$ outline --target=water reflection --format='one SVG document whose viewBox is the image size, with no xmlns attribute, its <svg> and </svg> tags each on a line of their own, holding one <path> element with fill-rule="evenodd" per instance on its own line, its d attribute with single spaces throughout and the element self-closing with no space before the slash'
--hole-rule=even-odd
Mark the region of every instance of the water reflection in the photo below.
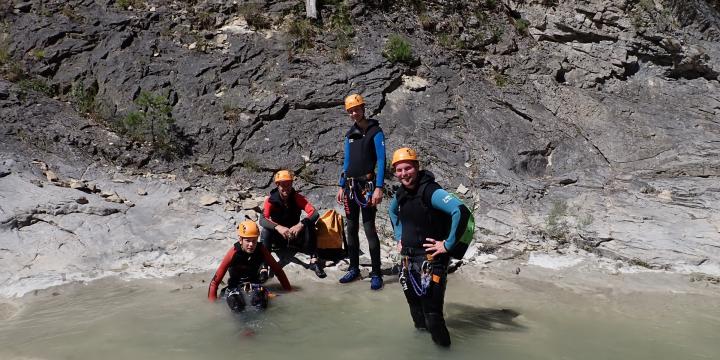
<svg viewBox="0 0 720 360">
<path fill-rule="evenodd" d="M 466 335 L 482 330 L 491 331 L 523 331 L 528 328 L 514 321 L 520 315 L 517 311 L 510 309 L 497 309 L 477 307 L 465 304 L 450 303 L 445 306 L 446 312 L 446 324 L 451 331 L 455 330 Z"/>
</svg>

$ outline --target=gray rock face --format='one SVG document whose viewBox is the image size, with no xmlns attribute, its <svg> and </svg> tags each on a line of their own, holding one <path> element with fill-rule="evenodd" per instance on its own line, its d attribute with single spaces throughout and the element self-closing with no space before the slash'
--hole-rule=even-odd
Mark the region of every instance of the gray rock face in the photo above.
<svg viewBox="0 0 720 360">
<path fill-rule="evenodd" d="M 298 186 L 319 207 L 331 207 L 342 159 L 341 139 L 350 122 L 342 107 L 343 96 L 356 91 L 365 96 L 368 114 L 382 121 L 389 154 L 399 146 L 414 146 L 422 156 L 421 165 L 433 171 L 446 189 L 461 189 L 463 199 L 473 207 L 478 225 L 476 255 L 495 254 L 498 258 L 519 257 L 531 250 L 560 251 L 574 246 L 602 255 L 650 267 L 720 274 L 718 194 L 720 127 L 720 11 L 715 1 L 676 1 L 604 0 L 551 2 L 505 0 L 494 6 L 478 1 L 427 1 L 422 9 L 384 1 L 347 1 L 347 7 L 325 5 L 318 8 L 321 23 L 311 27 L 310 43 L 298 31 L 302 17 L 291 1 L 263 1 L 258 12 L 231 2 L 200 1 L 194 8 L 182 2 L 165 2 L 150 9 L 121 10 L 102 2 L 71 1 L 66 4 L 32 1 L 17 5 L 4 36 L 12 62 L 38 82 L 19 81 L 17 70 L 5 63 L 0 81 L 0 138 L 5 162 L 0 167 L 0 181 L 35 193 L 27 202 L 10 194 L 17 205 L 3 206 L 4 232 L 15 243 L 46 243 L 55 217 L 116 219 L 121 230 L 100 236 L 81 226 L 69 228 L 75 235 L 59 230 L 70 265 L 82 252 L 78 239 L 97 252 L 103 243 L 116 250 L 128 247 L 148 249 L 151 239 L 163 238 L 163 248 L 144 253 L 165 253 L 176 262 L 198 250 L 196 236 L 223 237 L 218 231 L 190 237 L 172 219 L 192 214 L 218 227 L 232 228 L 222 208 L 254 212 L 256 200 L 269 189 L 273 172 L 286 167 L 298 173 Z M 147 140 L 133 138 L 124 121 L 130 112 L 142 110 L 137 100 L 144 90 L 167 97 L 174 123 L 169 130 L 180 151 L 169 159 Z M 200 194 L 180 209 L 168 210 L 171 195 L 153 180 L 104 186 L 117 166 L 127 173 L 170 173 L 188 182 L 189 191 L 208 190 L 221 203 L 200 207 Z M 414 60 L 407 63 L 391 63 L 382 56 L 389 36 L 399 32 L 410 44 Z M 82 271 L 119 263 L 118 255 L 84 257 Z M 59 179 L 50 184 L 45 170 L 25 167 L 31 158 L 44 160 Z M 5 269 L 24 269 L 21 277 L 40 271 L 24 267 L 34 255 L 28 252 Z M 102 191 L 116 191 L 118 203 L 100 200 Z M 147 227 L 147 237 L 140 236 L 136 221 Z M 347 14 L 353 32 L 341 30 Z M 210 267 L 191 261 L 184 269 Z M 93 178 L 84 170 L 94 162 Z M 385 241 L 390 242 L 390 230 L 383 228 Z M 270 25 L 257 27 L 260 17 Z M 18 254 L 17 244 L 6 254 Z"/>
<path fill-rule="evenodd" d="M 32 169 L 29 160 L 13 156 L 12 174 L 0 179 L 0 196 L 3 200 L 0 210 L 0 236 L 3 240 L 0 249 L 0 296 L 20 295 L 31 290 L 72 281 L 90 279 L 113 275 L 136 277 L 168 275 L 186 272 L 206 271 L 217 265 L 224 253 L 234 241 L 234 212 L 225 212 L 218 206 L 203 207 L 197 204 L 203 194 L 193 191 L 177 191 L 188 186 L 169 177 L 160 175 L 134 176 L 120 183 L 107 176 L 111 171 L 89 165 L 84 174 L 101 189 L 110 191 L 128 201 L 119 202 L 109 201 L 98 192 L 88 194 L 78 189 L 57 186 L 41 177 Z M 137 195 L 137 188 L 149 189 L 148 196 Z M 61 181 L 65 175 L 61 168 L 58 172 Z M 6 164 L 9 159 L 3 155 Z"/>
</svg>

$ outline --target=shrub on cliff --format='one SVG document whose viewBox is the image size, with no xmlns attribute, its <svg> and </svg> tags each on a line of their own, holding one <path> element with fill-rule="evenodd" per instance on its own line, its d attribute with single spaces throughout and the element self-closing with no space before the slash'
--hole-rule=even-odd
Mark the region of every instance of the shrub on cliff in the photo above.
<svg viewBox="0 0 720 360">
<path fill-rule="evenodd" d="M 122 121 L 123 130 L 135 140 L 149 142 L 158 153 L 165 158 L 170 158 L 177 157 L 183 149 L 179 144 L 174 132 L 174 120 L 171 114 L 172 108 L 166 96 L 154 94 L 143 90 L 135 101 L 135 103 L 139 110 L 128 113 Z"/>
<path fill-rule="evenodd" d="M 383 54 L 385 58 L 394 63 L 400 62 L 405 63 L 409 63 L 413 61 L 412 50 L 410 44 L 404 38 L 396 34 L 392 34 L 389 38 L 384 50 Z"/>
</svg>

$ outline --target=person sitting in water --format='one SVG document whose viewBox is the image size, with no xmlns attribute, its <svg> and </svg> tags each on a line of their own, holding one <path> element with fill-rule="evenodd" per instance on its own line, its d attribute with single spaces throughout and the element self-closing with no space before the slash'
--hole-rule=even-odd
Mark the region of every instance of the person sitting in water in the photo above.
<svg viewBox="0 0 720 360">
<path fill-rule="evenodd" d="M 317 241 L 315 231 L 315 224 L 319 217 L 319 213 L 307 199 L 293 188 L 293 177 L 289 170 L 282 170 L 275 173 L 274 180 L 276 188 L 271 191 L 269 196 L 265 199 L 263 207 L 263 215 L 260 219 L 260 224 L 262 228 L 261 241 L 268 250 L 277 249 L 278 253 L 292 251 L 293 248 L 310 255 L 310 269 L 320 278 L 327 277 L 318 258 L 317 249 Z M 301 220 L 301 211 L 306 212 L 306 217 Z M 281 264 L 283 259 L 281 255 Z"/>
<path fill-rule="evenodd" d="M 268 304 L 268 291 L 262 286 L 259 272 L 262 264 L 268 264 L 276 274 L 283 288 L 288 291 L 293 290 L 284 272 L 265 246 L 258 244 L 259 229 L 255 221 L 245 220 L 238 225 L 237 230 L 239 239 L 226 254 L 210 282 L 208 293 L 208 299 L 212 301 L 217 300 L 217 291 L 220 283 L 228 270 L 230 274 L 227 285 L 221 292 L 221 297 L 225 297 L 231 310 L 237 312 L 243 311 L 247 303 L 246 297 L 251 300 L 249 304 L 263 310 Z"/>
</svg>

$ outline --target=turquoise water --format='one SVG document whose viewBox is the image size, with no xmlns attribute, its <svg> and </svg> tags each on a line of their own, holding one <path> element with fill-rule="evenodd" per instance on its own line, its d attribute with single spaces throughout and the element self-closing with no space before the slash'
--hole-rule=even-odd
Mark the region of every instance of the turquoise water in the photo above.
<svg viewBox="0 0 720 360">
<path fill-rule="evenodd" d="M 57 289 L 56 296 L 37 296 L 12 318 L 0 321 L 0 359 L 251 359 L 259 357 L 270 359 L 336 357 L 344 360 L 389 358 L 402 359 L 654 359 L 717 359 L 720 355 L 720 307 L 716 299 L 685 295 L 632 294 L 621 296 L 579 295 L 552 288 L 529 290 L 520 288 L 512 290 L 486 289 L 468 281 L 451 278 L 446 299 L 446 315 L 453 342 L 450 351 L 434 347 L 428 334 L 413 329 L 405 300 L 396 282 L 387 284 L 383 291 L 371 292 L 366 281 L 343 286 L 335 285 L 329 278 L 324 282 L 307 281 L 296 291 L 273 298 L 270 309 L 263 313 L 253 312 L 234 318 L 223 303 L 210 304 L 206 300 L 206 285 L 197 280 L 185 283 L 153 281 L 128 282 L 109 280 Z"/>
</svg>

